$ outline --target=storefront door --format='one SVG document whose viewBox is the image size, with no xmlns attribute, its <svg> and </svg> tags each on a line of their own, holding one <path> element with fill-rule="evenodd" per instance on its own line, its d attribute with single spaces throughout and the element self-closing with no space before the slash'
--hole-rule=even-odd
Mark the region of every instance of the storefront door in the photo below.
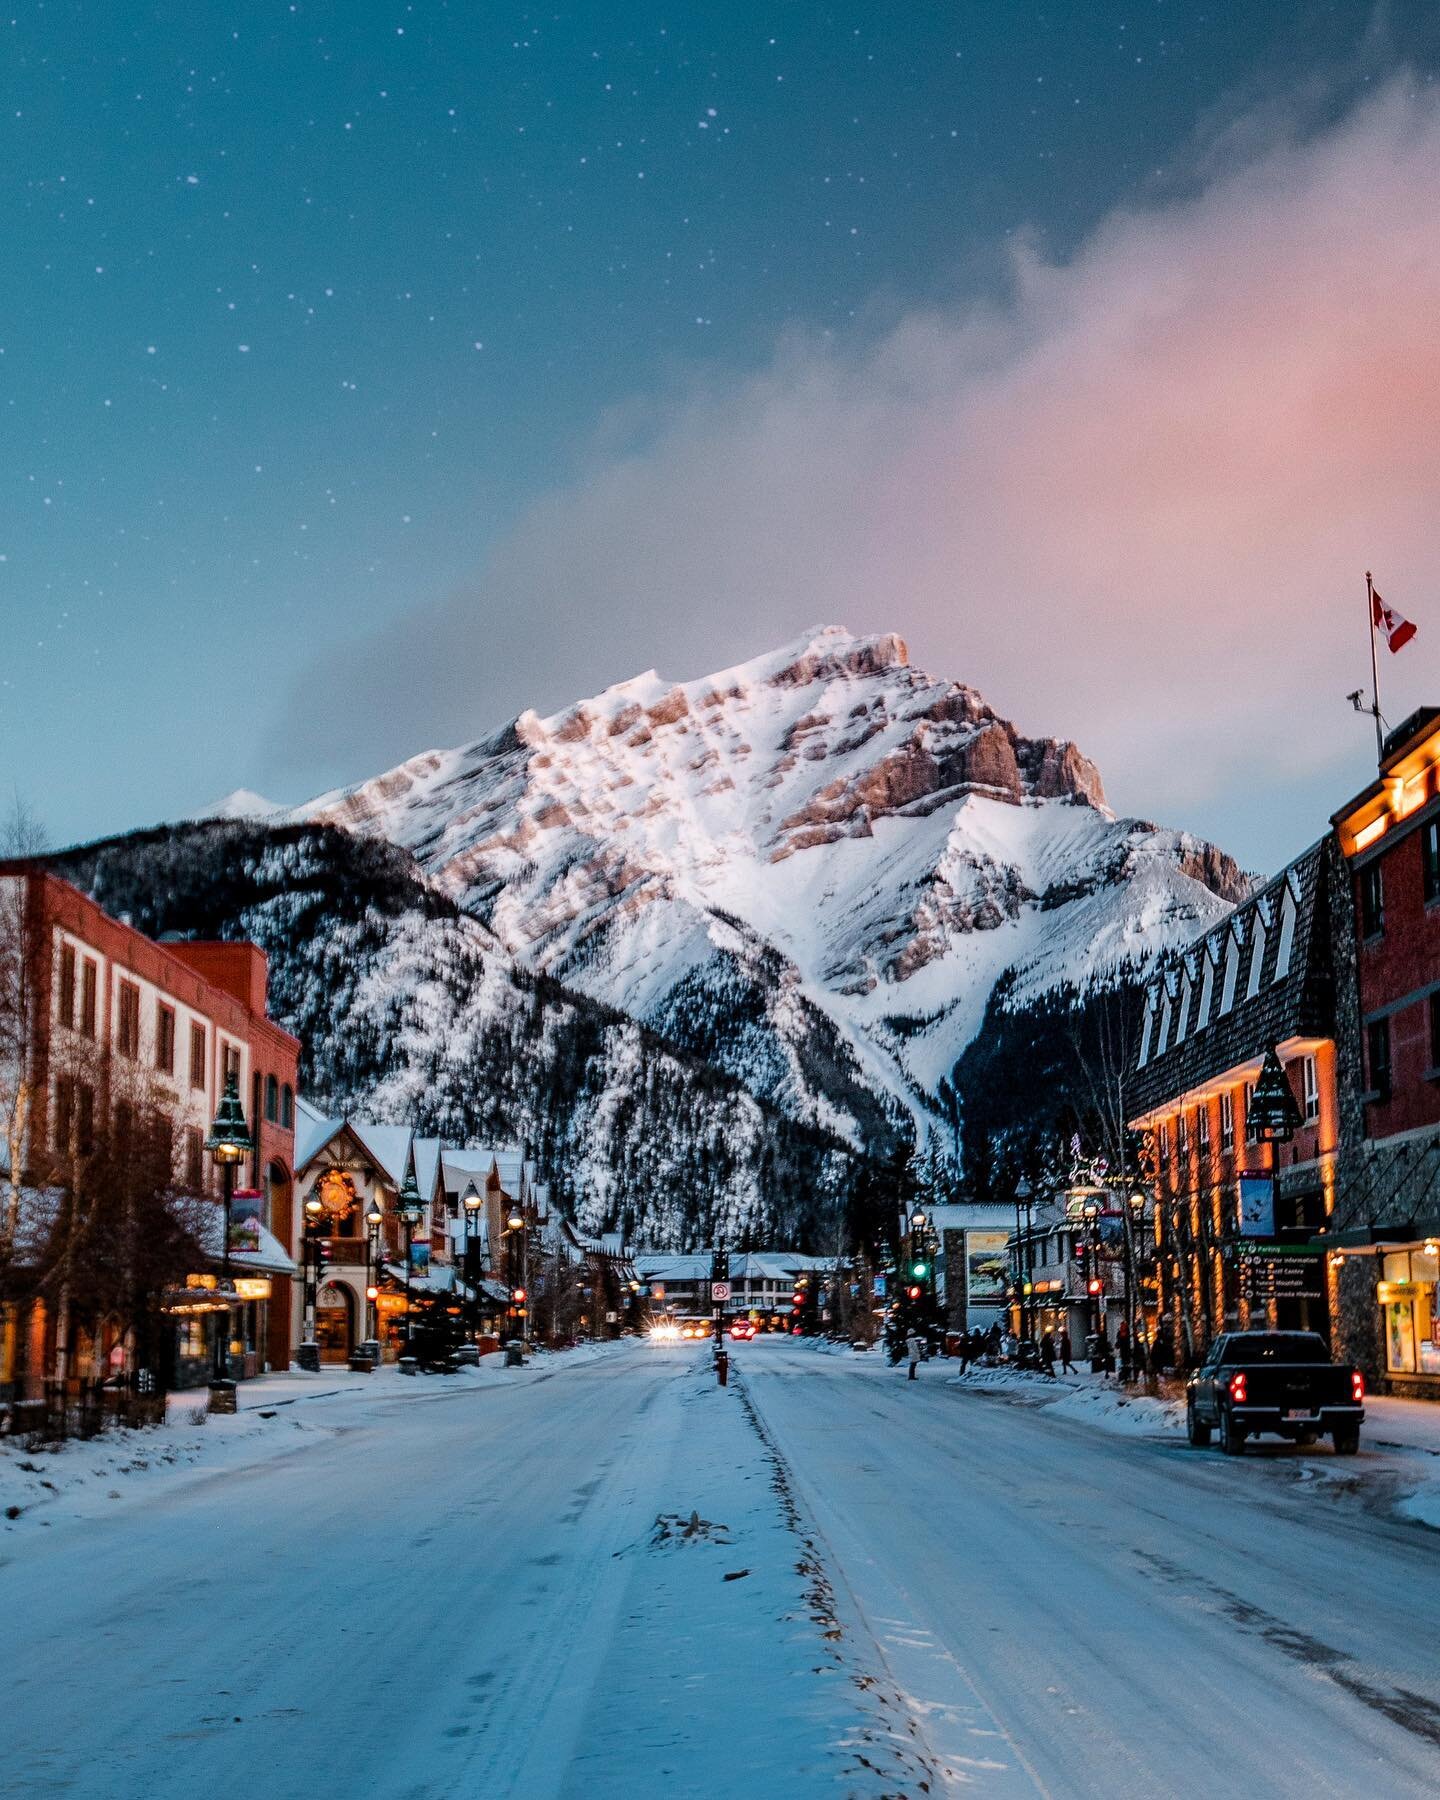
<svg viewBox="0 0 1440 1800">
<path fill-rule="evenodd" d="M 320 1288 L 316 1305 L 316 1340 L 320 1348 L 322 1362 L 343 1362 L 348 1359 L 353 1343 L 352 1301 L 348 1290 L 340 1284 L 331 1282 Z"/>
</svg>

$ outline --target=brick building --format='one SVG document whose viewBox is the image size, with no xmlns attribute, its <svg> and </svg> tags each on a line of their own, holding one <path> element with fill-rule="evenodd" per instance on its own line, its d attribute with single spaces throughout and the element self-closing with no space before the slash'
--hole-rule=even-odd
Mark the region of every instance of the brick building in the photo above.
<svg viewBox="0 0 1440 1800">
<path fill-rule="evenodd" d="M 1338 810 L 1332 820 L 1343 867 L 1339 885 L 1355 939 L 1355 1003 L 1349 1023 L 1356 1079 L 1348 1124 L 1356 1150 L 1348 1160 L 1331 1234 L 1342 1302 L 1343 1349 L 1392 1391 L 1440 1397 L 1440 1086 L 1440 708 L 1423 708 L 1388 736 L 1376 779 Z"/>
<path fill-rule="evenodd" d="M 20 1152 L 17 1172 L 7 1143 L 5 1159 L 11 1194 L 29 1196 L 32 1229 L 26 1254 L 40 1254 L 51 1186 L 71 1145 L 115 1125 L 124 1107 L 163 1123 L 174 1190 L 212 1202 L 198 1211 L 202 1257 L 215 1270 L 223 1260 L 218 1177 L 203 1147 L 229 1073 L 237 1075 L 255 1145 L 237 1180 L 237 1214 L 246 1217 L 245 1248 L 231 1248 L 240 1299 L 232 1308 L 199 1299 L 170 1313 L 169 1367 L 155 1372 L 168 1382 L 201 1381 L 209 1376 L 214 1331 L 231 1328 L 232 1373 L 241 1377 L 288 1365 L 291 1262 L 283 1247 L 291 1232 L 294 1118 L 299 1043 L 267 1016 L 266 958 L 251 944 L 157 943 L 104 911 L 75 887 L 30 864 L 0 864 L 0 915 L 6 920 L 11 968 L 26 970 L 24 1020 L 10 1019 L 8 1066 L 0 1072 L 0 1096 Z M 40 1299 L 21 1316 L 11 1306 L 0 1341 L 0 1383 L 24 1386 L 56 1368 L 83 1377 L 121 1369 L 133 1349 L 106 1321 L 74 1319 L 68 1342 L 57 1345 L 55 1307 Z M 21 983 L 10 981 L 5 989 L 14 1010 Z M 29 1102 L 21 1115 L 15 1105 L 22 1088 Z M 203 1268 L 195 1270 L 197 1294 L 204 1292 Z"/>
<path fill-rule="evenodd" d="M 1161 968 L 1147 990 L 1137 1065 L 1131 1079 L 1130 1125 L 1147 1136 L 1153 1181 L 1162 1356 L 1189 1363 L 1223 1330 L 1252 1325 L 1329 1331 L 1332 1294 L 1322 1240 L 1334 1210 L 1342 1140 L 1341 1057 L 1337 1050 L 1337 1017 L 1346 1007 L 1351 978 L 1344 954 L 1336 959 L 1337 848 L 1327 836 Z M 1267 1052 L 1275 1050 L 1291 1090 L 1300 1123 L 1287 1144 L 1261 1143 L 1250 1104 Z M 1246 1192 L 1260 1196 L 1263 1229 L 1248 1234 L 1240 1213 Z"/>
</svg>

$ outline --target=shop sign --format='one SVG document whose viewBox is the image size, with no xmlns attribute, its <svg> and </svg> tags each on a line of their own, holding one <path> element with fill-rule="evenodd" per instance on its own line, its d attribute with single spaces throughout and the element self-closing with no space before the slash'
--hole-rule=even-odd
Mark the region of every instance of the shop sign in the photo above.
<svg viewBox="0 0 1440 1800">
<path fill-rule="evenodd" d="M 213 1290 L 219 1287 L 219 1278 L 212 1272 L 187 1274 L 185 1284 L 187 1288 Z"/>
<path fill-rule="evenodd" d="M 965 1233 L 965 1248 L 967 1275 L 967 1298 L 973 1302 L 997 1300 L 1003 1297 L 1007 1278 L 1007 1250 L 1008 1234 L 1002 1231 L 971 1231 Z"/>
<path fill-rule="evenodd" d="M 406 1310 L 406 1302 L 403 1294 L 397 1294 L 381 1291 L 374 1302 L 380 1315 L 386 1315 L 402 1313 Z"/>
<path fill-rule="evenodd" d="M 269 1300 L 272 1292 L 272 1283 L 268 1277 L 237 1277 L 233 1284 L 236 1297 L 241 1300 L 248 1301 Z"/>
</svg>

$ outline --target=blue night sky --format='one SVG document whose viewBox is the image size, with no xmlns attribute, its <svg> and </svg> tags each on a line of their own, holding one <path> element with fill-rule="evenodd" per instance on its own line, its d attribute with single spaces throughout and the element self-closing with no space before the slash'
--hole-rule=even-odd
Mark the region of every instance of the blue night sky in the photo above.
<svg viewBox="0 0 1440 1800">
<path fill-rule="evenodd" d="M 128 6 L 18 0 L 0 64 L 5 258 L 0 263 L 0 782 L 34 803 L 56 842 L 184 814 L 243 784 L 292 801 L 436 743 L 477 735 L 528 704 L 545 711 L 652 664 L 680 677 L 754 654 L 818 619 L 902 632 L 925 665 L 972 682 L 1027 729 L 1071 732 L 1102 762 L 1114 802 L 1212 833 L 1252 863 L 1273 862 L 1315 833 L 1363 769 L 1364 739 L 1331 707 L 1325 743 L 1298 755 L 1259 739 L 1187 782 L 1158 776 L 1150 743 L 1174 705 L 1129 700 L 1048 625 L 1070 602 L 1048 563 L 967 590 L 951 543 L 878 515 L 866 542 L 889 545 L 860 590 L 794 573 L 800 549 L 742 500 L 771 407 L 824 384 L 816 451 L 893 434 L 893 469 L 932 467 L 926 396 L 939 395 L 946 435 L 997 369 L 1010 377 L 1050 331 L 1104 338 L 1106 259 L 1130 231 L 1160 262 L 1245 214 L 1232 185 L 1265 158 L 1289 158 L 1258 203 L 1313 219 L 1341 176 L 1310 173 L 1307 156 L 1413 158 L 1414 189 L 1381 197 L 1384 232 L 1407 231 L 1430 151 L 1434 8 L 1303 4 L 785 5 L 509 7 L 363 0 Z M 1364 679 L 1363 558 L 1396 570 L 1394 601 L 1422 621 L 1404 703 L 1440 636 L 1440 584 L 1403 508 L 1373 537 L 1335 542 L 1324 594 L 1352 610 L 1315 677 L 1338 693 Z M 1262 594 L 1307 536 L 1290 510 L 1226 554 Z M 870 406 L 892 354 L 905 354 L 903 419 Z M 811 545 L 826 535 L 803 480 L 785 504 Z M 1155 599 L 1166 620 L 1204 617 L 1205 594 L 1178 590 Z M 1043 539 L 1050 500 L 1039 491 L 1007 538 Z M 977 570 L 1002 566 L 976 513 L 963 559 Z M 1265 756 L 1275 812 L 1255 814 L 1253 757 Z M 1024 246 L 1041 292 L 1017 303 L 1014 255 Z M 668 520 L 673 568 L 638 528 Z M 960 476 L 925 516 L 965 512 Z M 1012 651 L 1034 636 L 1035 685 Z M 811 463 L 801 438 L 784 466 Z"/>
</svg>

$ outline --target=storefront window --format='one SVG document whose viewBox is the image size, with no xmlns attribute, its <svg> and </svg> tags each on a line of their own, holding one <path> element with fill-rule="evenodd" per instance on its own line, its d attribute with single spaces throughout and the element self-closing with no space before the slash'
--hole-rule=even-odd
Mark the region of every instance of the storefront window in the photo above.
<svg viewBox="0 0 1440 1800">
<path fill-rule="evenodd" d="M 1440 1258 L 1430 1250 L 1387 1253 L 1383 1259 L 1384 1275 L 1380 1295 L 1385 1316 L 1387 1368 L 1393 1373 L 1440 1375 L 1440 1320 L 1437 1316 L 1437 1279 L 1440 1275 Z"/>
</svg>

